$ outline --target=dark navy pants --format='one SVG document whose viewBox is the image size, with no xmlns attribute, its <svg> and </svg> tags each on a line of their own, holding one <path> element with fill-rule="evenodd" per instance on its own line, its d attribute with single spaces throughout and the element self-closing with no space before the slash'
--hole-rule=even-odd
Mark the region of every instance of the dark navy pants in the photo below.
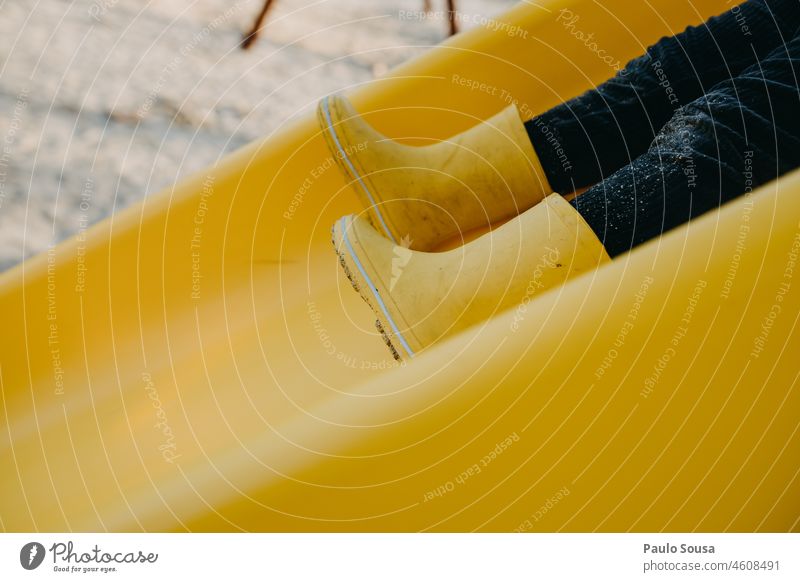
<svg viewBox="0 0 800 582">
<path fill-rule="evenodd" d="M 613 257 L 743 193 L 746 187 L 760 185 L 800 165 L 800 0 L 751 0 L 701 25 L 660 41 L 608 82 L 526 123 L 527 129 L 553 188 L 565 194 L 581 187 L 593 186 L 572 202 L 603 242 Z M 556 140 L 560 153 L 552 146 Z"/>
</svg>

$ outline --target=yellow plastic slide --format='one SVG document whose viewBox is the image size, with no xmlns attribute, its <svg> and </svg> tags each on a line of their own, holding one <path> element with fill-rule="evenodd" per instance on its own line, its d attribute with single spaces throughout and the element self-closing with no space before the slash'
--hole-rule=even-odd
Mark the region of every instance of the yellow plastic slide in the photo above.
<svg viewBox="0 0 800 582">
<path fill-rule="evenodd" d="M 800 392 L 797 388 L 800 300 L 800 173 L 784 177 L 541 297 L 503 313 L 400 366 L 392 360 L 373 325 L 373 316 L 341 274 L 329 241 L 329 227 L 338 216 L 358 210 L 356 199 L 336 168 L 311 115 L 225 159 L 216 165 L 0 276 L 0 423 L 0 525 L 4 530 L 221 531 L 800 531 Z M 351 94 L 356 105 L 386 135 L 450 136 L 515 101 L 529 117 L 608 78 L 656 39 L 730 8 L 728 0 L 545 0 L 526 2 Z"/>
</svg>

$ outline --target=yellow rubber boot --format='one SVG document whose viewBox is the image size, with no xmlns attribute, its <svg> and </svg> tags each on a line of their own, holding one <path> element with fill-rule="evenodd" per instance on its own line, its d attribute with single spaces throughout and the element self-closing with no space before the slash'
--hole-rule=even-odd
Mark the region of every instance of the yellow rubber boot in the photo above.
<svg viewBox="0 0 800 582">
<path fill-rule="evenodd" d="M 367 215 L 372 225 L 392 242 L 409 241 L 410 249 L 429 250 L 459 234 L 519 214 L 539 202 L 552 191 L 515 106 L 510 106 L 488 120 L 448 140 L 422 146 L 411 146 L 386 138 L 360 117 L 348 100 L 338 94 L 322 99 L 318 107 L 318 118 L 329 147 L 368 211 Z"/>
<path fill-rule="evenodd" d="M 377 326 L 397 360 L 411 357 L 437 341 L 514 305 L 522 305 L 541 292 L 563 283 L 571 277 L 595 268 L 610 259 L 598 238 L 576 210 L 557 193 L 495 230 L 457 249 L 439 253 L 415 251 L 391 242 L 362 218 L 351 215 L 343 217 L 332 227 L 333 242 L 341 263 L 351 283 L 377 315 Z"/>
</svg>

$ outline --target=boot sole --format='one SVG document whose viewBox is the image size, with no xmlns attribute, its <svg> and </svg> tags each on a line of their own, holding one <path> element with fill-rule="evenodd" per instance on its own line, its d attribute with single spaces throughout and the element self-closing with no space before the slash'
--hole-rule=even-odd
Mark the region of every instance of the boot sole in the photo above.
<svg viewBox="0 0 800 582">
<path fill-rule="evenodd" d="M 353 245 L 347 235 L 348 217 L 344 217 L 337 221 L 333 228 L 331 241 L 345 275 L 353 288 L 371 309 L 377 318 L 375 324 L 385 343 L 396 360 L 402 361 L 405 354 L 410 358 L 414 356 L 414 352 L 400 332 L 397 326 L 376 289 L 376 287 L 358 258 Z"/>
<path fill-rule="evenodd" d="M 335 95 L 324 97 L 319 103 L 317 109 L 318 120 L 323 136 L 330 151 L 334 153 L 335 160 L 340 169 L 351 182 L 359 184 L 354 189 L 361 203 L 368 211 L 369 220 L 375 228 L 386 235 L 392 242 L 397 243 L 397 239 L 393 231 L 390 227 L 388 219 L 380 212 L 378 205 L 381 201 L 373 184 L 359 166 L 357 158 L 349 155 L 345 147 L 347 145 L 346 140 L 340 139 L 335 127 L 344 121 L 337 106 L 339 98 Z"/>
</svg>

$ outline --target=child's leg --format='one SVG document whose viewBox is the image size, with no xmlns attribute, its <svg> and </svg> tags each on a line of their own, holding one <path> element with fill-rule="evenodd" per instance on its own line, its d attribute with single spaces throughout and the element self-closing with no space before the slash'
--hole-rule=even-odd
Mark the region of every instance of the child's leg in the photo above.
<svg viewBox="0 0 800 582">
<path fill-rule="evenodd" d="M 800 2 L 796 0 L 751 0 L 697 27 L 691 27 L 674 37 L 665 37 L 649 49 L 645 55 L 630 62 L 624 71 L 597 88 L 567 102 L 527 122 L 526 127 L 550 184 L 554 190 L 563 194 L 597 183 L 645 152 L 659 130 L 681 106 L 691 103 L 716 84 L 733 77 L 789 40 L 800 23 Z"/>
<path fill-rule="evenodd" d="M 613 257 L 743 193 L 746 187 L 760 185 L 800 165 L 800 33 L 734 78 L 715 85 L 708 94 L 681 108 L 658 134 L 650 149 L 632 163 L 590 189 L 572 202 L 603 242 L 609 254 Z"/>
</svg>

